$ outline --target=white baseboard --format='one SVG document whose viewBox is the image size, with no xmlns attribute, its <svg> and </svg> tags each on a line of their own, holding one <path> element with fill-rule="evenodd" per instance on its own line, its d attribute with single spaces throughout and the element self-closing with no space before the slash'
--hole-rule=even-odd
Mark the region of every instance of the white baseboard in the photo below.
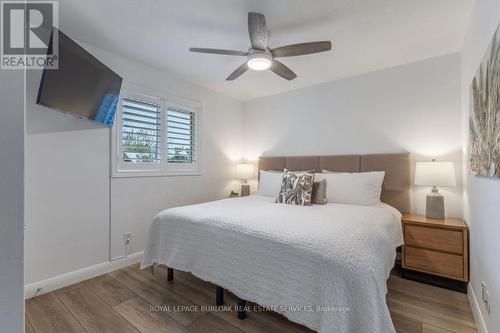
<svg viewBox="0 0 500 333">
<path fill-rule="evenodd" d="M 480 333 L 488 333 L 488 332 L 484 319 L 480 310 L 479 304 L 476 297 L 473 289 L 471 283 L 469 283 L 468 286 L 468 296 L 471 307 L 478 331 Z"/>
<path fill-rule="evenodd" d="M 140 262 L 143 256 L 143 252 L 137 252 L 126 257 L 111 261 L 102 263 L 84 268 L 79 270 L 63 274 L 55 277 L 25 285 L 24 292 L 26 299 L 58 289 L 91 278 L 128 266 Z"/>
</svg>

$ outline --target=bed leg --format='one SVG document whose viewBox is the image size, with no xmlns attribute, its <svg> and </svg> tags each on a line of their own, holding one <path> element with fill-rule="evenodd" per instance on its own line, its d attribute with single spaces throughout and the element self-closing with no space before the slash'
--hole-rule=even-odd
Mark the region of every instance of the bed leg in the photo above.
<svg viewBox="0 0 500 333">
<path fill-rule="evenodd" d="M 173 281 L 174 277 L 174 269 L 172 268 L 167 267 L 167 281 Z"/>
<path fill-rule="evenodd" d="M 245 319 L 246 315 L 246 309 L 245 311 L 246 301 L 241 299 L 240 299 L 238 300 L 237 311 L 238 315 L 238 319 L 242 320 Z"/>
<path fill-rule="evenodd" d="M 216 305 L 218 306 L 222 306 L 224 303 L 224 289 L 222 287 L 216 286 Z"/>
</svg>

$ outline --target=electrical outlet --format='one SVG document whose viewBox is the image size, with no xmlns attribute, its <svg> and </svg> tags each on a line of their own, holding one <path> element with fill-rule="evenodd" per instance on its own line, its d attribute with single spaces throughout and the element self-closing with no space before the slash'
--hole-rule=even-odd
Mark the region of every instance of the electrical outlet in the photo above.
<svg viewBox="0 0 500 333">
<path fill-rule="evenodd" d="M 486 310 L 489 316 L 491 312 L 490 295 L 489 291 L 486 290 L 485 293 L 485 302 L 484 300 L 485 304 Z"/>
<path fill-rule="evenodd" d="M 130 245 L 132 242 L 132 233 L 130 232 L 128 232 L 124 234 L 124 244 L 126 245 Z"/>
<path fill-rule="evenodd" d="M 490 294 L 484 281 L 482 281 L 481 284 L 481 297 L 485 307 L 487 313 L 490 315 L 491 311 Z"/>
</svg>

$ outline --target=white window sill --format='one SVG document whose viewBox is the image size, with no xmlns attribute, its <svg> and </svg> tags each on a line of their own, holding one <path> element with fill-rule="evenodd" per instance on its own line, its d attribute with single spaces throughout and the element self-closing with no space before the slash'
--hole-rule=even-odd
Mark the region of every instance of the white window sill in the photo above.
<svg viewBox="0 0 500 333">
<path fill-rule="evenodd" d="M 170 171 L 166 172 L 156 171 L 147 172 L 143 171 L 117 171 L 112 174 L 111 178 L 132 178 L 155 177 L 167 177 L 190 176 L 200 176 L 202 175 L 200 171 Z"/>
</svg>

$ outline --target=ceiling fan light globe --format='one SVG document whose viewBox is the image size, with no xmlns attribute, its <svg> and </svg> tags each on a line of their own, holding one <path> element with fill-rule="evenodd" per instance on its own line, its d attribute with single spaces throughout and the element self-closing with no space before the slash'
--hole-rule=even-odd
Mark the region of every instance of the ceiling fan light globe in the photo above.
<svg viewBox="0 0 500 333">
<path fill-rule="evenodd" d="M 248 60 L 247 64 L 250 69 L 259 71 L 260 70 L 264 70 L 268 69 L 271 65 L 271 61 L 269 59 L 263 58 L 256 58 Z"/>
<path fill-rule="evenodd" d="M 269 53 L 263 52 L 254 52 L 256 53 L 251 53 L 248 57 L 247 64 L 250 69 L 255 70 L 264 70 L 268 69 L 271 65 L 272 61 L 272 57 Z"/>
</svg>

